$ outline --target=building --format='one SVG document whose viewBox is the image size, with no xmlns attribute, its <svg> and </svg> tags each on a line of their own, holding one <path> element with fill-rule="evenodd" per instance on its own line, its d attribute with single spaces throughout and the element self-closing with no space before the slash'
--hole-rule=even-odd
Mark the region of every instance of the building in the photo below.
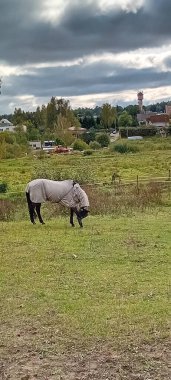
<svg viewBox="0 0 171 380">
<path fill-rule="evenodd" d="M 144 113 L 138 113 L 137 116 L 137 120 L 139 125 L 144 124 L 148 125 L 146 124 L 148 124 L 147 119 L 149 119 L 150 116 L 155 115 L 156 115 L 156 112 L 148 111 Z"/>
<path fill-rule="evenodd" d="M 78 128 L 74 126 L 70 127 L 69 126 L 68 131 L 69 131 L 71 132 L 73 136 L 78 137 L 84 133 L 88 131 L 87 130 L 86 128 L 82 128 L 80 127 Z"/>
<path fill-rule="evenodd" d="M 170 117 L 171 115 L 171 105 L 166 105 L 165 108 L 165 113 L 169 115 Z"/>
<path fill-rule="evenodd" d="M 137 93 L 138 105 L 140 113 L 143 113 L 143 93 L 144 92 L 140 91 Z"/>
<path fill-rule="evenodd" d="M 148 124 L 149 125 L 161 128 L 166 127 L 170 126 L 169 125 L 169 115 L 165 113 L 163 113 L 159 114 L 151 115 L 146 119 Z"/>
<path fill-rule="evenodd" d="M 43 148 L 42 147 L 41 141 L 29 141 L 30 148 L 31 147 L 35 150 Z"/>
<path fill-rule="evenodd" d="M 0 122 L 0 132 L 4 132 L 6 131 L 11 132 L 15 132 L 15 127 L 11 122 L 6 119 L 1 119 Z"/>
</svg>

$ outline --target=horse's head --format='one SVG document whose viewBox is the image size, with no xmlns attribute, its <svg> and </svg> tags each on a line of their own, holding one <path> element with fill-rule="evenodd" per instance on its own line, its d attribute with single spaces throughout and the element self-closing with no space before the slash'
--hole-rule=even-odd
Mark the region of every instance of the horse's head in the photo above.
<svg viewBox="0 0 171 380">
<path fill-rule="evenodd" d="M 86 218 L 88 216 L 89 210 L 87 208 L 83 207 L 82 206 L 78 212 L 78 215 L 80 219 Z"/>
</svg>

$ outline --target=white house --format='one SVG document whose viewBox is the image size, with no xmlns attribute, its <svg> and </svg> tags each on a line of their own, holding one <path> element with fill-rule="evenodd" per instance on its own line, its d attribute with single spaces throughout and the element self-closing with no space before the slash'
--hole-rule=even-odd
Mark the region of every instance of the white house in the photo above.
<svg viewBox="0 0 171 380">
<path fill-rule="evenodd" d="M 13 132 L 15 131 L 15 127 L 11 122 L 6 119 L 1 119 L 0 122 L 0 132 L 6 132 L 4 131 Z"/>
<path fill-rule="evenodd" d="M 30 147 L 31 147 L 36 150 L 39 149 L 43 148 L 42 147 L 41 141 L 29 141 L 29 143 Z"/>
</svg>

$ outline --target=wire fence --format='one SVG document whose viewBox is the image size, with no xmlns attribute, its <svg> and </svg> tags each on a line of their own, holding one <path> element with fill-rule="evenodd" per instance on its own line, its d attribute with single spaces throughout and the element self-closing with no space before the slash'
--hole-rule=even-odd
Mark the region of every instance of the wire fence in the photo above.
<svg viewBox="0 0 171 380">
<path fill-rule="evenodd" d="M 171 171 L 169 168 L 168 175 L 166 176 L 160 176 L 156 177 L 142 176 L 137 175 L 136 177 L 132 179 L 128 178 L 123 178 L 120 176 L 114 173 L 111 178 L 111 181 L 86 183 L 81 186 L 91 187 L 108 188 L 112 191 L 113 189 L 115 193 L 117 193 L 123 189 L 126 188 L 132 188 L 134 187 L 138 195 L 142 187 L 149 185 L 153 185 L 160 186 L 160 187 L 164 192 L 168 191 L 169 198 L 170 200 L 171 192 Z M 25 195 L 25 189 L 18 189 L 14 191 L 7 191 L 4 193 L 0 193 L 0 199 L 3 199 L 7 197 L 10 197 L 18 195 Z"/>
</svg>

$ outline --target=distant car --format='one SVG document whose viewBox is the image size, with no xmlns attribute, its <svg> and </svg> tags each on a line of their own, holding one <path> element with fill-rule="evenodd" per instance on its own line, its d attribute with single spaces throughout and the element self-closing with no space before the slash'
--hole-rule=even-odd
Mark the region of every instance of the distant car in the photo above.
<svg viewBox="0 0 171 380">
<path fill-rule="evenodd" d="M 116 129 L 115 131 L 114 129 L 110 134 L 111 137 L 117 133 Z"/>
<path fill-rule="evenodd" d="M 110 137 L 115 137 L 115 136 L 117 132 L 118 131 L 113 130 L 115 131 L 113 131 L 110 133 Z"/>
<path fill-rule="evenodd" d="M 55 153 L 70 153 L 72 149 L 68 147 L 64 147 L 64 146 L 59 145 L 55 147 L 54 152 Z"/>
</svg>

